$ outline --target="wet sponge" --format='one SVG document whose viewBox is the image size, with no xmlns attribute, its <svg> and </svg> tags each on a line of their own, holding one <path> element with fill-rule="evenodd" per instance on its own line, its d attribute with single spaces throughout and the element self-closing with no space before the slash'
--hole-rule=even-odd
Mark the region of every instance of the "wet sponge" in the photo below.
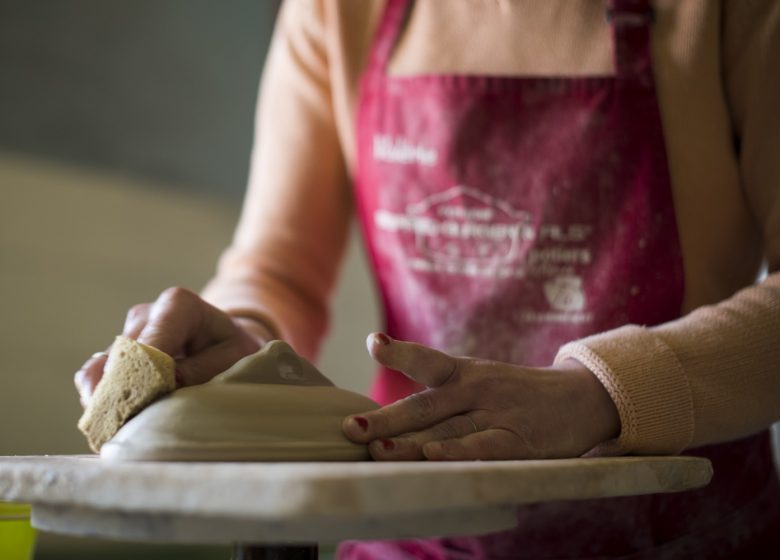
<svg viewBox="0 0 780 560">
<path fill-rule="evenodd" d="M 172 357 L 157 349 L 123 336 L 118 336 L 111 348 L 104 370 L 104 374 L 78 424 L 78 428 L 86 435 L 91 448 L 98 453 L 102 445 L 112 437 L 126 421 L 139 412 L 157 398 L 174 390 L 176 386 L 174 361 Z"/>
</svg>

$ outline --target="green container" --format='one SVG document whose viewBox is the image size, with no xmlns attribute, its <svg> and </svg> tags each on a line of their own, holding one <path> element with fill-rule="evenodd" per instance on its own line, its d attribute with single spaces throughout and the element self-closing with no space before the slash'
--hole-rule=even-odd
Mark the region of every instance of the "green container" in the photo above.
<svg viewBox="0 0 780 560">
<path fill-rule="evenodd" d="M 0 502 L 0 560 L 29 560 L 33 558 L 35 539 L 35 532 L 30 523 L 30 505 Z"/>
</svg>

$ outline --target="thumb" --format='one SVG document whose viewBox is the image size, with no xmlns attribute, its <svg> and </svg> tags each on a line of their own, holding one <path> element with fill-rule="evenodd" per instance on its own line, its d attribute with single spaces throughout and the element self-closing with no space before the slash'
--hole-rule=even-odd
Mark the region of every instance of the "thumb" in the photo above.
<svg viewBox="0 0 780 560">
<path fill-rule="evenodd" d="M 429 387 L 438 387 L 446 383 L 457 371 L 460 364 L 459 359 L 429 347 L 414 343 L 395 340 L 382 333 L 371 333 L 367 339 L 367 346 L 370 356 L 379 363 L 391 369 L 399 371 L 416 381 Z"/>
</svg>

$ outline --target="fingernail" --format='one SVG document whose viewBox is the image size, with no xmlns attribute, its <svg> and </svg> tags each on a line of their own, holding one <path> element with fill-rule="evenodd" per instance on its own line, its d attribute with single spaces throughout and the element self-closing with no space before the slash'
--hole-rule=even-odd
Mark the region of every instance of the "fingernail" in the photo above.
<svg viewBox="0 0 780 560">
<path fill-rule="evenodd" d="M 387 345 L 390 344 L 391 340 L 386 334 L 382 333 L 375 333 L 374 336 L 375 343 L 383 345 Z"/>
<path fill-rule="evenodd" d="M 395 449 L 395 445 L 393 441 L 391 440 L 385 439 L 381 439 L 379 440 L 382 446 L 385 451 L 391 451 Z"/>
<path fill-rule="evenodd" d="M 353 417 L 354 422 L 359 425 L 360 428 L 364 431 L 368 430 L 368 420 L 364 417 L 360 416 L 357 416 Z"/>
</svg>

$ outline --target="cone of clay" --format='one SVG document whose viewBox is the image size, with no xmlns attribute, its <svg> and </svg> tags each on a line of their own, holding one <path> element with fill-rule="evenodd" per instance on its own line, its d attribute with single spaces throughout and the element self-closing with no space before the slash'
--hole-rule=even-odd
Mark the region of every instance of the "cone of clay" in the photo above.
<svg viewBox="0 0 780 560">
<path fill-rule="evenodd" d="M 341 424 L 345 416 L 377 408 L 375 403 L 362 395 L 337 388 L 313 366 L 298 355 L 284 342 L 274 340 L 257 353 L 246 357 L 208 383 L 177 390 L 146 408 L 126 424 L 101 448 L 101 457 L 113 460 L 136 461 L 348 461 L 369 459 L 366 446 L 352 443 L 342 433 Z"/>
</svg>

